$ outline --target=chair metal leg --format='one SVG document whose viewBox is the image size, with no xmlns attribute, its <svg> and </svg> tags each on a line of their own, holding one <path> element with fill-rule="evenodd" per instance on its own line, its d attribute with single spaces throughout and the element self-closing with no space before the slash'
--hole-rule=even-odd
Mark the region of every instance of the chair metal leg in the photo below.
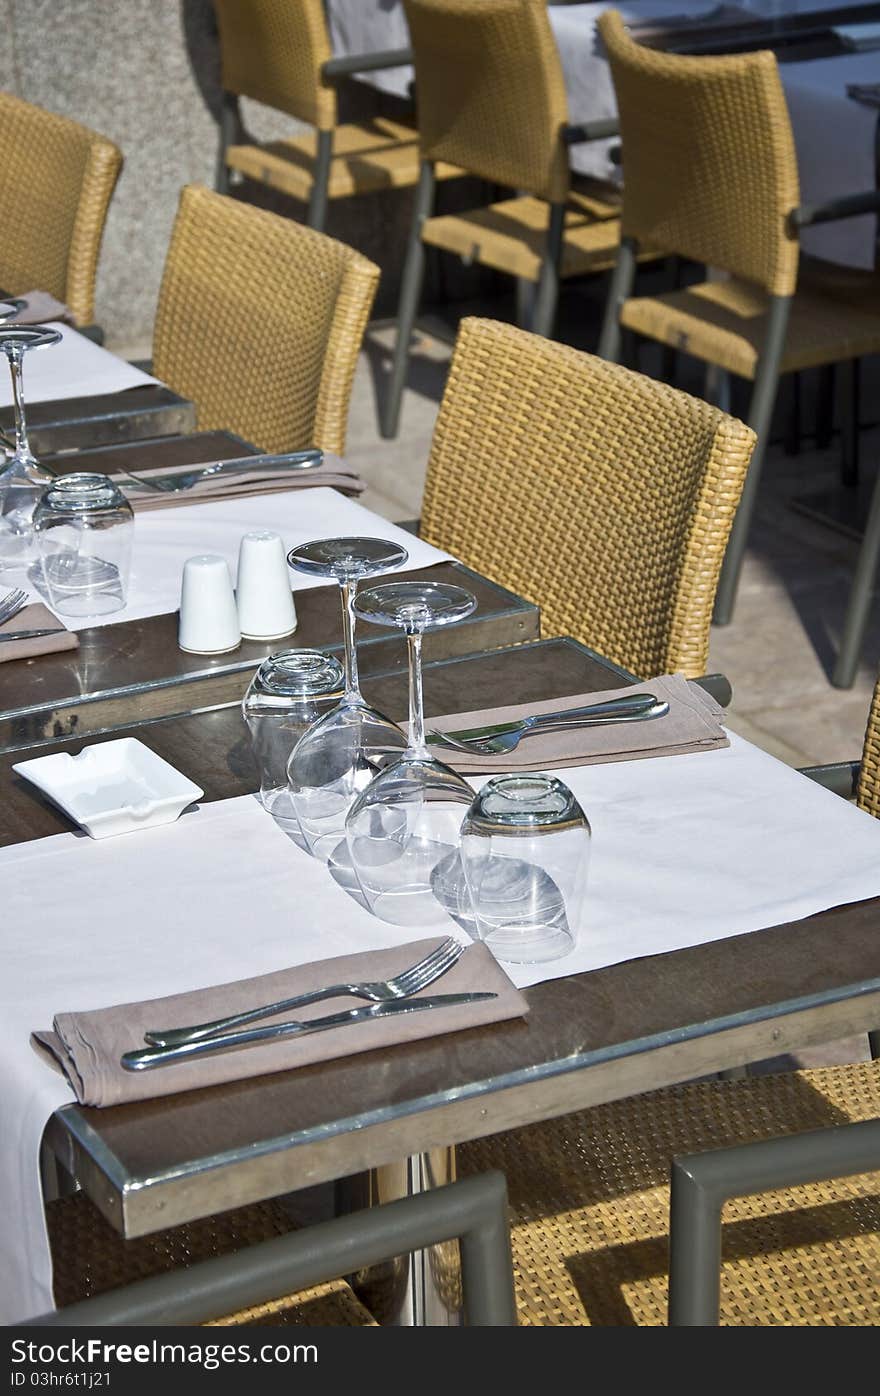
<svg viewBox="0 0 880 1396">
<path fill-rule="evenodd" d="M 517 1323 L 508 1225 L 506 1183 L 501 1173 L 488 1173 L 355 1215 L 337 1218 L 196 1266 L 134 1283 L 119 1290 L 30 1321 L 41 1326 L 75 1326 L 196 1324 L 280 1297 L 413 1250 L 421 1250 L 456 1238 L 460 1240 L 465 1314 L 469 1326 L 511 1326 Z"/>
<path fill-rule="evenodd" d="M 674 1159 L 671 1170 L 669 1324 L 677 1326 L 717 1325 L 720 1303 L 721 1211 L 726 1200 L 781 1188 L 851 1176 L 876 1170 L 880 1161 L 880 1120 L 869 1120 Z"/>
<path fill-rule="evenodd" d="M 877 474 L 849 597 L 839 651 L 832 677 L 832 684 L 838 688 L 847 689 L 852 687 L 856 676 L 871 607 L 880 554 L 880 473 Z"/>
<path fill-rule="evenodd" d="M 627 237 L 621 240 L 614 269 L 610 281 L 598 351 L 599 357 L 611 361 L 617 361 L 620 350 L 621 334 L 620 315 L 623 304 L 631 294 L 636 268 L 637 243 L 635 239 Z"/>
<path fill-rule="evenodd" d="M 833 435 L 833 416 L 835 381 L 835 365 L 827 365 L 819 370 L 819 379 L 817 391 L 815 441 L 817 449 L 828 449 Z"/>
<path fill-rule="evenodd" d="M 790 397 L 784 439 L 784 450 L 786 455 L 795 456 L 800 453 L 801 441 L 801 376 L 799 372 L 791 374 Z"/>
<path fill-rule="evenodd" d="M 867 1033 L 871 1059 L 875 1061 L 880 1059 L 880 1030 L 874 1030 Z"/>
<path fill-rule="evenodd" d="M 714 364 L 707 364 L 704 379 L 704 394 L 705 400 L 725 412 L 731 412 L 731 379 L 729 373 Z"/>
<path fill-rule="evenodd" d="M 757 495 L 761 469 L 777 391 L 780 366 L 784 349 L 791 302 L 791 296 L 773 296 L 770 300 L 765 341 L 756 372 L 749 413 L 749 424 L 756 433 L 757 439 L 738 509 L 734 519 L 719 580 L 713 619 L 716 625 L 726 625 L 731 619 L 753 511 Z"/>
<path fill-rule="evenodd" d="M 859 475 L 859 415 L 860 403 L 859 380 L 859 360 L 853 359 L 838 364 L 841 394 L 841 481 L 843 485 L 854 488 L 858 485 Z"/>
<path fill-rule="evenodd" d="M 423 222 L 430 216 L 433 205 L 435 188 L 435 176 L 433 164 L 427 161 L 422 163 L 415 198 L 415 203 L 402 279 L 396 341 L 391 375 L 387 386 L 384 404 L 380 416 L 380 428 L 382 436 L 387 439 L 395 437 L 398 431 L 401 401 L 405 382 L 410 340 L 423 284 L 425 264 L 425 249 L 421 235 Z"/>
<path fill-rule="evenodd" d="M 225 160 L 226 150 L 240 138 L 242 130 L 242 122 L 238 96 L 225 90 L 221 97 L 219 132 L 219 145 L 215 179 L 216 191 L 222 194 L 228 194 L 230 187 L 229 169 Z"/>
<path fill-rule="evenodd" d="M 312 189 L 308 207 L 307 218 L 308 226 L 318 231 L 324 231 L 326 220 L 330 167 L 333 150 L 333 130 L 318 130 Z"/>
<path fill-rule="evenodd" d="M 545 250 L 535 301 L 531 327 L 534 333 L 548 338 L 552 333 L 558 299 L 565 214 L 565 203 L 555 203 L 550 205 L 549 219 Z"/>
<path fill-rule="evenodd" d="M 519 276 L 516 280 L 516 322 L 519 327 L 527 330 L 531 328 L 534 322 L 536 292 L 537 288 L 536 283 Z"/>
</svg>

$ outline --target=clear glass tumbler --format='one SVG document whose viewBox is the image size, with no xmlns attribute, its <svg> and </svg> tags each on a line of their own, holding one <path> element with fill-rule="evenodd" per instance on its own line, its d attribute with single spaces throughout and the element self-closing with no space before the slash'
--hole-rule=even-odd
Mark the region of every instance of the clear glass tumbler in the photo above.
<svg viewBox="0 0 880 1396">
<path fill-rule="evenodd" d="M 423 632 L 463 620 L 475 609 L 476 601 L 472 594 L 455 585 L 403 580 L 371 588 L 360 595 L 354 606 L 360 618 L 403 629 L 407 637 L 409 656 L 409 740 L 405 751 L 378 774 L 352 805 L 345 827 L 350 860 L 368 908 L 381 918 L 399 925 L 428 925 L 444 919 L 448 910 L 461 911 L 462 897 L 456 885 L 461 879 L 458 846 L 462 816 L 472 800 L 473 790 L 455 771 L 432 756 L 425 741 L 421 655 Z"/>
<path fill-rule="evenodd" d="M 278 653 L 263 661 L 251 681 L 242 704 L 242 713 L 249 730 L 254 755 L 260 775 L 260 798 L 264 806 L 287 832 L 296 833 L 299 827 L 290 797 L 287 772 L 290 755 L 304 732 L 338 704 L 342 696 L 344 683 L 343 667 L 336 658 L 312 649 L 289 649 Z"/>
<path fill-rule="evenodd" d="M 493 776 L 482 786 L 461 826 L 461 856 L 476 934 L 498 959 L 514 963 L 534 963 L 561 958 L 574 950 L 585 902 L 591 838 L 590 824 L 570 789 L 556 778 L 539 772 Z"/>
<path fill-rule="evenodd" d="M 116 485 L 106 475 L 75 473 L 54 479 L 44 492 L 34 512 L 33 524 L 47 599 L 59 613 L 76 617 L 95 617 L 122 609 L 126 604 L 134 531 L 133 509 Z"/>
<path fill-rule="evenodd" d="M 45 487 L 55 478 L 53 473 L 40 465 L 33 455 L 28 441 L 23 390 L 23 357 L 28 351 L 58 344 L 62 337 L 60 332 L 43 326 L 2 325 L 0 329 L 0 350 L 8 360 L 12 382 L 15 425 L 15 448 L 0 470 L 0 571 L 26 568 L 35 558 L 33 522 L 34 511 Z"/>
</svg>

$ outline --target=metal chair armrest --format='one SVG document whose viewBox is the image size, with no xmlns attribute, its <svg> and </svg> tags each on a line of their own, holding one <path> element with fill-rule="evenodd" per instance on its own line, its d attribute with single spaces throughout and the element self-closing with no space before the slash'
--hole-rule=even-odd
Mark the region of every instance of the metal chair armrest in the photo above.
<svg viewBox="0 0 880 1396">
<path fill-rule="evenodd" d="M 620 135 L 619 121 L 617 117 L 607 117 L 583 123 L 566 125 L 562 129 L 562 137 L 565 144 L 570 145 L 606 139 Z"/>
<path fill-rule="evenodd" d="M 793 209 L 788 215 L 789 229 L 794 235 L 800 230 L 814 225 L 872 213 L 880 212 L 880 188 L 842 197 L 823 204 L 811 205 L 802 205 Z"/>
<path fill-rule="evenodd" d="M 411 66 L 414 60 L 412 48 L 407 47 L 397 49 L 342 56 L 327 60 L 321 68 L 323 79 L 330 80 L 342 77 L 389 68 Z"/>
<path fill-rule="evenodd" d="M 812 767 L 800 768 L 800 773 L 845 799 L 850 800 L 855 797 L 862 763 L 856 761 L 823 764 Z"/>
<path fill-rule="evenodd" d="M 721 1149 L 673 1159 L 671 1179 L 669 1324 L 681 1326 L 717 1325 L 719 1318 L 721 1253 L 721 1208 L 730 1199 L 812 1182 L 828 1181 L 875 1170 L 880 1162 L 880 1120 L 869 1120 Z"/>
<path fill-rule="evenodd" d="M 76 1326 L 197 1324 L 272 1300 L 389 1259 L 455 1239 L 460 1239 L 465 1317 L 471 1326 L 516 1325 L 516 1311 L 504 1175 L 495 1171 L 332 1220 L 187 1268 L 142 1280 L 29 1321 L 32 1325 L 70 1327 Z"/>
</svg>

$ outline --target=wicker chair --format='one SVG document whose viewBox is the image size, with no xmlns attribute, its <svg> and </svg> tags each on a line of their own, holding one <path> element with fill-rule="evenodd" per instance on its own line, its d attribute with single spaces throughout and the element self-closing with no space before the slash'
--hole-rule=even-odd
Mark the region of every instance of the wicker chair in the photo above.
<svg viewBox="0 0 880 1396">
<path fill-rule="evenodd" d="M 165 266 L 154 333 L 153 364 L 155 374 L 176 391 L 196 403 L 199 430 L 226 429 L 273 453 L 317 445 L 328 451 L 342 452 L 356 361 L 379 278 L 378 268 L 347 246 L 283 218 L 195 185 L 183 189 Z"/>
<path fill-rule="evenodd" d="M 404 0 L 415 59 L 422 167 L 403 277 L 393 369 L 382 414 L 382 434 L 391 438 L 397 431 L 410 342 L 423 280 L 426 244 L 536 285 L 530 328 L 541 334 L 551 334 L 560 279 L 605 270 L 613 266 L 620 237 L 618 194 L 599 184 L 577 193 L 570 188 L 568 144 L 591 136 L 587 128 L 569 127 L 564 79 L 545 0 Z M 445 160 L 492 183 L 522 192 L 517 196 L 467 213 L 433 216 L 436 169 Z"/>
<path fill-rule="evenodd" d="M 878 1324 L 880 1316 L 880 1150 L 875 1123 L 867 1140 L 849 1141 L 840 1126 L 880 1118 L 880 1063 L 874 1062 L 720 1081 L 699 1081 L 596 1107 L 567 1117 L 460 1146 L 457 1152 L 458 1175 L 498 1168 L 507 1175 L 511 1207 L 512 1239 L 520 1323 L 544 1325 L 653 1325 L 666 1323 L 670 1238 L 673 1246 L 670 1321 L 683 1324 L 717 1322 L 717 1219 L 691 1212 L 683 1183 L 694 1177 L 699 1193 L 722 1174 L 722 1195 L 732 1198 L 724 1217 L 721 1322 L 732 1325 Z M 853 779 L 859 807 L 880 818 L 880 683 L 876 684 L 860 763 L 840 781 L 841 768 L 817 768 L 809 774 L 844 791 Z M 817 1181 L 828 1148 L 850 1153 L 875 1175 L 848 1177 L 852 1163 L 824 1171 L 835 1183 Z M 670 1159 L 695 1152 L 697 1159 L 676 1159 L 670 1229 Z M 739 1196 L 740 1188 L 758 1193 L 759 1187 L 774 1189 L 761 1195 Z"/>
<path fill-rule="evenodd" d="M 755 438 L 751 430 L 707 404 L 629 370 L 508 325 L 477 319 L 463 320 L 432 443 L 421 523 L 422 536 L 541 606 L 544 635 L 571 634 L 644 679 L 674 670 L 695 677 L 705 672 L 712 603 L 721 560 Z"/>
<path fill-rule="evenodd" d="M 419 177 L 418 137 L 412 126 L 381 116 L 356 124 L 338 124 L 335 79 L 348 74 L 409 63 L 409 50 L 333 60 L 323 0 L 214 0 L 221 45 L 223 99 L 217 181 L 218 192 L 228 192 L 230 171 L 277 190 L 308 205 L 308 225 L 320 230 L 324 228 L 328 200 L 416 185 Z M 263 144 L 246 142 L 238 100 L 241 96 L 254 99 L 315 128 L 308 134 Z M 445 165 L 437 172 L 440 178 L 455 177 L 461 172 Z"/>
<path fill-rule="evenodd" d="M 68 306 L 78 326 L 93 324 L 96 270 L 107 211 L 122 164 L 122 154 L 110 140 L 67 118 L 56 115 L 8 93 L 0 93 L 0 286 L 12 296 L 36 289 L 44 290 Z"/>
<path fill-rule="evenodd" d="M 602 357 L 617 358 L 623 327 L 754 382 L 749 419 L 759 439 L 727 550 L 715 608 L 715 622 L 725 624 L 731 616 L 780 374 L 854 359 L 880 350 L 880 316 L 809 288 L 796 292 L 799 229 L 809 224 L 862 213 L 880 207 L 877 190 L 816 209 L 799 208 L 797 163 L 788 112 L 774 54 L 766 52 L 707 58 L 666 55 L 638 45 L 629 37 L 619 14 L 610 10 L 598 21 L 616 88 L 626 169 L 620 254 L 612 281 L 600 345 Z M 730 276 L 653 297 L 631 296 L 635 259 L 643 242 L 691 258 Z"/>
</svg>

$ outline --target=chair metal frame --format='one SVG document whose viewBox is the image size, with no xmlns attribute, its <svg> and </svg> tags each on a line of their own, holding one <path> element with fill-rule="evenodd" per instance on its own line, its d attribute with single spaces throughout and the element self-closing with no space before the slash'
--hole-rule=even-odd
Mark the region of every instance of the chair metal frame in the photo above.
<svg viewBox="0 0 880 1396">
<path fill-rule="evenodd" d="M 249 1308 L 408 1253 L 457 1239 L 460 1244 L 464 1314 L 469 1326 L 515 1326 L 517 1321 L 507 1208 L 507 1182 L 500 1172 L 490 1172 L 357 1213 L 326 1221 L 223 1257 L 141 1281 L 30 1320 L 26 1326 L 91 1327 L 118 1325 L 176 1325 L 199 1324 Z"/>
<path fill-rule="evenodd" d="M 707 1326 L 719 1323 L 721 1256 L 721 1212 L 725 1201 L 776 1189 L 858 1175 L 880 1168 L 880 1120 L 874 1119 L 675 1158 L 671 1168 L 669 1326 Z"/>
<path fill-rule="evenodd" d="M 766 330 L 754 375 L 747 420 L 758 439 L 728 543 L 717 590 L 713 619 L 716 625 L 725 625 L 731 620 L 776 397 L 791 308 L 795 295 L 768 294 Z M 601 357 L 617 361 L 621 346 L 621 312 L 632 293 L 639 245 L 637 238 L 624 233 L 611 280 L 598 350 Z M 802 228 L 880 211 L 880 190 L 875 189 L 813 205 L 799 205 L 787 211 L 786 226 L 779 231 L 796 240 Z M 853 587 L 852 620 L 845 658 L 848 664 L 852 647 L 861 638 L 862 612 L 867 610 L 867 595 L 873 575 L 868 555 Z M 874 564 L 880 554 L 880 505 L 878 501 L 873 554 Z M 624 226 L 626 221 L 626 189 L 624 185 Z M 844 676 L 847 664 L 839 665 Z M 668 248 L 672 254 L 682 249 Z"/>
</svg>

